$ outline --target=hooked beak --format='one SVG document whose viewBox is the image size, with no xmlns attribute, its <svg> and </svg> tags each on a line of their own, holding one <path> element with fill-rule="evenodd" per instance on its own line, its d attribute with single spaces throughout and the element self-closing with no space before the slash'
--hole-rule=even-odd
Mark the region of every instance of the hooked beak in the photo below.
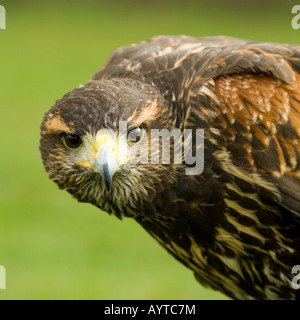
<svg viewBox="0 0 300 320">
<path fill-rule="evenodd" d="M 134 158 L 133 156 L 128 156 L 127 149 L 120 149 L 120 145 L 118 145 L 118 142 L 114 140 L 110 134 L 106 132 L 100 132 L 96 137 L 93 150 L 90 152 L 92 153 L 88 161 L 80 161 L 77 165 L 93 169 L 100 173 L 105 183 L 106 188 L 110 193 L 112 189 L 112 184 L 113 176 L 117 169 L 122 165 L 126 163 Z"/>
<path fill-rule="evenodd" d="M 112 183 L 112 179 L 115 172 L 118 166 L 118 162 L 115 156 L 110 148 L 106 146 L 102 146 L 99 151 L 98 151 L 96 160 L 94 164 L 94 168 L 101 174 L 104 180 L 105 184 L 106 187 L 109 192 L 111 192 Z"/>
</svg>

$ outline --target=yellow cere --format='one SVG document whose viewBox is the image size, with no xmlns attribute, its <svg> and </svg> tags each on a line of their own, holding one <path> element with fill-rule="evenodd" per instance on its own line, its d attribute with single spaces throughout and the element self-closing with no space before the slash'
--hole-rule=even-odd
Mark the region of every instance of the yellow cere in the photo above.
<svg viewBox="0 0 300 320">
<path fill-rule="evenodd" d="M 95 142 L 94 148 L 96 155 L 100 149 L 101 148 L 104 146 L 108 147 L 113 150 L 112 146 L 114 145 L 113 139 L 111 137 L 108 133 L 101 133 L 97 135 Z"/>
<path fill-rule="evenodd" d="M 89 163 L 84 161 L 76 164 L 79 166 L 84 166 L 82 167 L 92 168 L 92 165 Z"/>
<path fill-rule="evenodd" d="M 119 165 L 121 165 L 135 158 L 135 155 L 131 155 L 130 157 L 126 151 L 127 145 L 122 148 L 123 147 L 118 145 L 116 141 L 114 141 L 114 140 L 109 133 L 104 132 L 97 135 L 94 144 L 93 153 L 94 151 L 93 159 L 93 163 L 90 163 L 90 161 L 82 161 L 78 163 L 77 164 L 77 165 L 89 168 L 93 168 L 94 162 L 96 161 L 97 155 L 100 149 L 105 146 L 106 147 L 110 149 L 118 161 Z M 120 149 L 125 151 L 120 153 Z"/>
</svg>

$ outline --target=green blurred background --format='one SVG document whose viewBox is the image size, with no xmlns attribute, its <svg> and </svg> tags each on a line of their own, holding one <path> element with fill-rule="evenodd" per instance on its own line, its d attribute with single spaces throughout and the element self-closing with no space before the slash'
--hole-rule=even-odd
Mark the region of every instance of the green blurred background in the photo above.
<svg viewBox="0 0 300 320">
<path fill-rule="evenodd" d="M 291 9 L 295 1 L 188 1 L 90 1 L 0 1 L 7 9 L 7 30 L 0 30 L 0 181 L 0 265 L 5 266 L 7 274 L 7 290 L 0 290 L 0 299 L 227 299 L 221 294 L 200 286 L 194 279 L 192 273 L 176 261 L 132 220 L 119 221 L 87 204 L 79 204 L 66 193 L 59 190 L 48 178 L 44 171 L 39 153 L 39 127 L 45 111 L 61 96 L 82 83 L 86 83 L 103 64 L 109 55 L 115 48 L 143 40 L 159 34 L 185 34 L 195 36 L 222 35 L 233 36 L 257 40 L 300 44 L 300 30 L 293 30 L 291 26 Z"/>
</svg>

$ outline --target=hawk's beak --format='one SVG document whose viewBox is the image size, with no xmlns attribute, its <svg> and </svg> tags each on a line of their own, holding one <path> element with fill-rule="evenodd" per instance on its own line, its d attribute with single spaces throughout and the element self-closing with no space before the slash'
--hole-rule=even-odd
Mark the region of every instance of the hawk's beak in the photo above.
<svg viewBox="0 0 300 320">
<path fill-rule="evenodd" d="M 95 144 L 96 159 L 94 163 L 95 169 L 99 171 L 103 178 L 107 189 L 110 193 L 112 185 L 112 179 L 115 172 L 118 166 L 118 161 L 114 153 L 114 149 L 113 142 L 112 138 L 106 133 L 102 133 L 97 136 Z"/>
</svg>

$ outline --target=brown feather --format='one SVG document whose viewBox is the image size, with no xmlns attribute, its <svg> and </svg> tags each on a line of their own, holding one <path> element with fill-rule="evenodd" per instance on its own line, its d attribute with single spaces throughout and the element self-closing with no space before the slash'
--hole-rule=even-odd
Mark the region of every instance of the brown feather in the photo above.
<svg viewBox="0 0 300 320">
<path fill-rule="evenodd" d="M 69 93 L 56 103 L 45 117 L 42 127 L 41 149 L 43 161 L 50 176 L 59 186 L 74 195 L 79 201 L 92 203 L 101 209 L 120 218 L 125 216 L 134 218 L 173 256 L 193 271 L 199 281 L 236 299 L 300 299 L 299 292 L 291 289 L 292 269 L 300 260 L 300 46 L 263 43 L 224 37 L 195 38 L 184 36 L 169 37 L 159 36 L 146 41 L 116 50 L 88 84 Z M 112 192 L 108 192 L 99 173 L 77 166 L 72 151 L 66 150 L 61 141 L 61 131 L 73 130 L 84 138 L 92 139 L 97 132 L 103 128 L 117 131 L 120 119 L 134 126 L 144 125 L 145 129 L 204 129 L 204 170 L 201 175 L 187 176 L 185 170 L 188 164 L 150 164 L 136 165 L 129 162 L 115 173 L 112 183 Z"/>
</svg>

